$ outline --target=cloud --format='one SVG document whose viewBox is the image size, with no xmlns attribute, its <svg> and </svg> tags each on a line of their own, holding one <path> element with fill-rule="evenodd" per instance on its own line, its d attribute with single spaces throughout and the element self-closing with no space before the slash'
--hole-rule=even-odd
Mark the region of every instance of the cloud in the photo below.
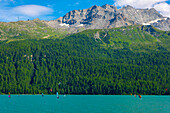
<svg viewBox="0 0 170 113">
<path fill-rule="evenodd" d="M 80 4 L 80 1 L 77 2 L 73 4 L 68 4 L 68 6 L 76 6 Z"/>
<path fill-rule="evenodd" d="M 27 20 L 29 17 L 28 16 L 18 15 L 12 13 L 10 9 L 11 8 L 2 8 L 4 9 L 0 9 L 0 13 L 1 17 L 0 15 L 0 21 L 6 22 L 13 21 L 18 21 L 18 16 L 20 20 Z"/>
<path fill-rule="evenodd" d="M 150 8 L 154 8 L 158 11 L 164 16 L 166 16 L 170 17 L 170 5 L 165 2 L 169 0 L 113 0 L 115 1 L 114 5 L 120 7 L 127 6 L 125 5 L 130 5 L 136 8 L 142 8 L 140 9 Z"/>
<path fill-rule="evenodd" d="M 154 5 L 154 8 L 159 11 L 160 11 L 161 14 L 167 17 L 170 17 L 170 5 L 166 3 L 162 3 Z"/>
<path fill-rule="evenodd" d="M 1 5 L 0 12 L 0 21 L 8 22 L 11 21 L 18 21 L 18 16 L 19 18 L 19 20 L 24 20 L 37 18 L 44 19 L 50 19 L 55 17 L 49 15 L 53 13 L 53 9 L 47 7 L 36 5 L 25 5 L 14 7 L 8 7 L 5 5 Z"/>
<path fill-rule="evenodd" d="M 79 5 L 79 2 L 76 2 L 75 5 Z"/>
<path fill-rule="evenodd" d="M 0 0 L 0 3 L 2 1 L 9 2 L 13 2 L 15 0 Z"/>
<path fill-rule="evenodd" d="M 63 14 L 63 11 L 58 11 L 59 14 Z"/>
<path fill-rule="evenodd" d="M 167 1 L 168 0 L 114 0 L 115 2 L 114 6 L 115 5 L 116 6 L 121 6 L 130 5 L 136 8 L 152 8 L 154 4 L 155 4 Z"/>
<path fill-rule="evenodd" d="M 4 3 L 15 3 L 17 1 L 11 0 L 0 0 L 1 4 Z"/>
<path fill-rule="evenodd" d="M 36 17 L 44 15 L 52 14 L 53 13 L 53 9 L 47 7 L 36 5 L 21 5 L 23 6 L 19 6 L 12 9 L 12 12 L 17 14 L 24 15 L 32 17 Z"/>
</svg>

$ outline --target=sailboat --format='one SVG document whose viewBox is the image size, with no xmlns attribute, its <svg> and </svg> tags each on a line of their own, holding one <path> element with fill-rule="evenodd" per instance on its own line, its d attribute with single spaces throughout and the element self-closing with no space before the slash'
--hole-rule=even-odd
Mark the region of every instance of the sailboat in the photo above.
<svg viewBox="0 0 170 113">
<path fill-rule="evenodd" d="M 136 97 L 136 94 L 133 95 Z"/>
<path fill-rule="evenodd" d="M 58 92 L 55 94 L 57 95 L 57 99 L 59 99 Z"/>
<path fill-rule="evenodd" d="M 11 98 L 10 93 L 9 91 L 9 96 L 7 97 Z"/>
<path fill-rule="evenodd" d="M 138 95 L 141 100 L 141 98 L 142 96 L 140 94 Z"/>
</svg>

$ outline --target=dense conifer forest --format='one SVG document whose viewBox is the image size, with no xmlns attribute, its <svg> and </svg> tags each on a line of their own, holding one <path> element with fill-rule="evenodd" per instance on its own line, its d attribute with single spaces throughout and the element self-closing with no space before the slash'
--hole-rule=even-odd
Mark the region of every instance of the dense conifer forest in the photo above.
<svg viewBox="0 0 170 113">
<path fill-rule="evenodd" d="M 47 94 L 54 94 L 58 91 L 61 94 L 131 94 L 135 94 L 169 95 L 170 93 L 170 60 L 169 62 L 170 53 L 168 49 L 168 45 L 164 45 L 161 43 L 157 43 L 153 37 L 145 32 L 144 33 L 148 39 L 143 40 L 136 45 L 133 44 L 132 41 L 126 41 L 118 37 L 114 40 L 116 32 L 121 36 L 116 30 L 115 33 L 108 32 L 106 37 L 105 31 L 98 31 L 100 36 L 105 37 L 100 39 L 96 35 L 96 40 L 90 33 L 94 31 L 86 31 L 68 36 L 62 39 L 28 39 L 16 41 L 0 41 L 0 93 L 6 93 L 11 92 L 11 94 L 38 94 L 42 93 Z M 147 47 L 142 43 L 147 40 L 148 40 L 153 44 Z M 166 34 L 166 38 L 158 37 L 158 39 L 162 41 L 170 37 Z M 140 49 L 138 45 L 138 44 L 140 44 Z M 52 87 L 52 93 L 50 90 Z"/>
</svg>

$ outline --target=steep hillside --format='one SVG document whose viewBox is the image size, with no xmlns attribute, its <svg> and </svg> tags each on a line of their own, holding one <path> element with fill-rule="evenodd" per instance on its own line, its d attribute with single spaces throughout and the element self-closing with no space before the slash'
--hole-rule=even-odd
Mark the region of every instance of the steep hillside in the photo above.
<svg viewBox="0 0 170 113">
<path fill-rule="evenodd" d="M 42 93 L 47 94 L 55 94 L 57 90 L 61 94 L 127 94 L 133 93 L 142 94 L 160 94 L 158 95 L 170 94 L 170 75 L 170 63 L 169 59 L 170 55 L 169 46 L 170 33 L 166 31 L 161 31 L 151 26 L 146 26 L 139 25 L 133 26 L 109 29 L 102 29 L 86 30 L 79 33 L 73 34 L 66 36 L 61 39 L 56 38 L 54 39 L 38 39 L 28 39 L 17 41 L 0 41 L 0 93 L 8 93 L 9 91 L 13 94 L 29 94 L 38 94 Z M 49 92 L 52 87 L 53 92 Z"/>
<path fill-rule="evenodd" d="M 55 94 L 57 90 L 61 94 L 119 94 L 128 94 L 132 93 L 141 94 L 170 94 L 170 91 L 164 90 L 170 88 L 170 84 L 169 80 L 170 78 L 170 74 L 169 70 L 170 66 L 169 58 L 170 54 L 168 51 L 151 51 L 147 53 L 141 52 L 134 52 L 128 49 L 118 49 L 106 48 L 100 47 L 100 43 L 96 42 L 95 39 L 82 34 L 76 35 L 71 35 L 61 40 L 46 39 L 42 40 L 32 40 L 14 41 L 9 43 L 1 42 L 0 47 L 0 93 L 8 93 L 9 91 L 13 94 L 38 94 L 42 93 L 47 94 Z M 49 92 L 52 87 L 53 92 Z"/>
<path fill-rule="evenodd" d="M 0 23 L 0 40 L 15 39 L 39 39 L 55 37 L 58 38 L 63 37 L 66 33 L 66 31 L 64 30 L 57 29 L 57 30 L 47 26 L 48 25 L 43 22 L 45 21 L 41 21 L 37 19 L 36 19 L 32 21 L 25 21 L 11 22 L 7 23 L 3 22 Z"/>
<path fill-rule="evenodd" d="M 129 49 L 133 51 L 136 51 L 147 52 L 151 50 L 160 51 L 164 50 L 165 51 L 169 51 L 170 49 L 169 43 L 170 39 L 170 32 L 166 31 L 161 31 L 149 25 L 145 26 L 139 25 L 135 25 L 137 26 L 130 26 L 118 28 L 109 29 L 105 29 L 87 30 L 74 35 L 83 35 L 89 37 L 93 39 L 97 42 L 100 43 L 101 47 L 107 48 L 118 49 Z"/>
<path fill-rule="evenodd" d="M 105 29 L 97 29 L 87 30 L 77 33 L 68 35 L 68 32 L 64 31 L 59 31 L 63 28 L 56 30 L 48 26 L 43 21 L 35 20 L 33 21 L 22 21 L 11 23 L 0 23 L 1 32 L 0 51 L 0 93 L 6 93 L 10 92 L 13 94 L 38 94 L 42 93 L 47 94 L 53 94 L 57 92 L 65 94 L 128 94 L 132 93 L 143 94 L 160 94 L 158 95 L 170 94 L 170 90 L 164 90 L 166 89 L 170 89 L 170 70 L 169 72 L 170 64 L 169 58 L 170 56 L 170 31 L 162 31 L 150 25 L 134 25 L 117 28 Z M 53 92 L 49 92 L 52 87 Z M 8 40 L 1 41 L 5 39 Z"/>
<path fill-rule="evenodd" d="M 170 32 L 168 31 L 162 31 L 150 25 L 130 25 L 132 26 L 127 26 L 118 28 L 104 29 L 84 30 L 82 29 L 83 31 L 79 33 L 75 33 L 74 36 L 76 36 L 83 35 L 93 39 L 98 43 L 100 43 L 100 46 L 105 48 L 120 49 L 127 48 L 134 51 L 141 51 L 145 52 L 151 50 L 157 50 L 155 51 L 164 50 L 170 50 L 170 45 L 169 47 L 170 39 Z M 30 39 L 63 39 L 74 33 L 70 33 L 62 29 L 63 28 L 54 29 L 50 27 L 42 21 L 38 20 L 34 20 L 32 21 L 23 21 L 7 23 L 0 23 L 0 40 L 8 40 L 8 42 L 17 40 Z"/>
<path fill-rule="evenodd" d="M 159 29 L 166 31 L 170 31 L 170 18 L 166 18 L 168 19 L 159 20 L 159 22 L 155 22 L 150 25 L 152 25 Z"/>
</svg>

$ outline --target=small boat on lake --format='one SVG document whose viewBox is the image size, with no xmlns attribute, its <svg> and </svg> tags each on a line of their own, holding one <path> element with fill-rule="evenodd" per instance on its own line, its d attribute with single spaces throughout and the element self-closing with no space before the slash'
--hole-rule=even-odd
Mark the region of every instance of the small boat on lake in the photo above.
<svg viewBox="0 0 170 113">
<path fill-rule="evenodd" d="M 58 92 L 55 94 L 57 95 L 57 99 L 59 99 Z"/>
<path fill-rule="evenodd" d="M 134 94 L 134 97 L 136 97 L 136 94 Z"/>
<path fill-rule="evenodd" d="M 138 95 L 141 100 L 141 98 L 143 96 L 140 95 Z"/>
<path fill-rule="evenodd" d="M 9 98 L 11 98 L 10 93 L 9 91 L 8 99 Z"/>
</svg>

